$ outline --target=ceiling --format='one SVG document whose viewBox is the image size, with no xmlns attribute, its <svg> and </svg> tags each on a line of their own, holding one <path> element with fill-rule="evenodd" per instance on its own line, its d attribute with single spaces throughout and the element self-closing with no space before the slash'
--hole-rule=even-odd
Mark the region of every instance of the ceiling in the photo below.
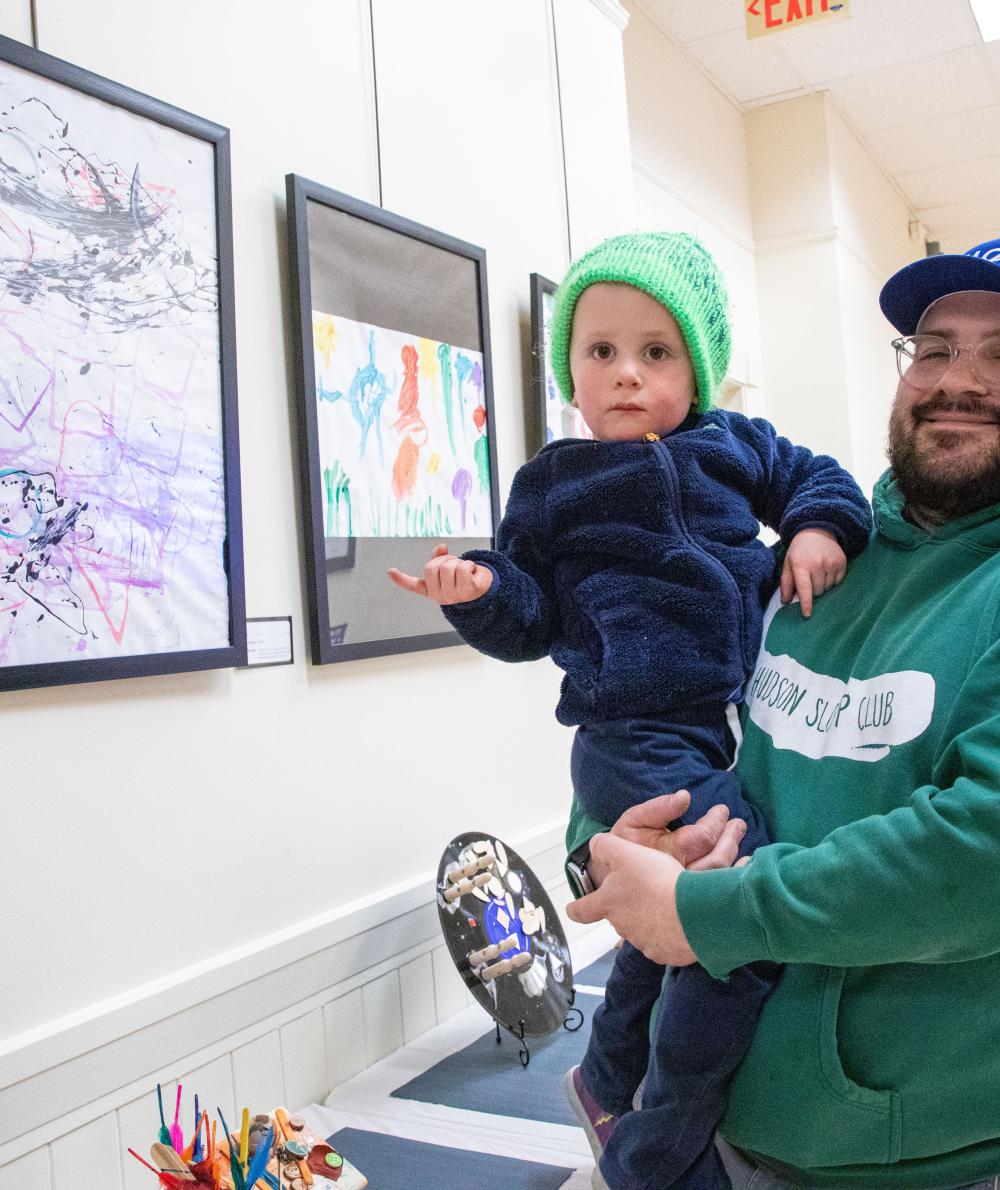
<svg viewBox="0 0 1000 1190">
<path fill-rule="evenodd" d="M 928 239 L 940 241 L 942 250 L 958 252 L 1000 235 L 1000 40 L 984 44 L 967 0 L 850 0 L 851 15 L 846 19 L 816 22 L 747 41 L 743 0 L 632 0 L 672 41 L 679 43 L 717 87 L 742 110 L 826 90 L 840 113 L 926 225 Z"/>
</svg>

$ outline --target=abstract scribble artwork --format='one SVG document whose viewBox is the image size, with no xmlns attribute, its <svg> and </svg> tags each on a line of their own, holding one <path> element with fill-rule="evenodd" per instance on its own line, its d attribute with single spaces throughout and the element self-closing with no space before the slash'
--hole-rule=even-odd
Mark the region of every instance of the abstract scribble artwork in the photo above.
<svg viewBox="0 0 1000 1190">
<path fill-rule="evenodd" d="M 389 567 L 419 572 L 441 541 L 454 553 L 491 546 L 499 514 L 485 256 L 485 250 L 294 174 L 287 177 L 289 243 L 296 337 L 300 470 L 313 662 L 323 664 L 461 644 L 433 601 L 406 598 L 387 579 Z"/>
<path fill-rule="evenodd" d="M 30 667 L 229 648 L 232 640 L 227 513 L 215 147 L 210 142 L 0 59 L 0 667 Z M 45 672 L 45 682 L 82 680 L 87 670 L 60 676 Z M 106 668 L 89 676 L 119 676 Z"/>
<path fill-rule="evenodd" d="M 313 332 L 320 456 L 324 480 L 324 533 L 326 538 L 355 537 L 489 535 L 491 528 L 489 450 L 481 353 L 313 310 Z"/>
</svg>

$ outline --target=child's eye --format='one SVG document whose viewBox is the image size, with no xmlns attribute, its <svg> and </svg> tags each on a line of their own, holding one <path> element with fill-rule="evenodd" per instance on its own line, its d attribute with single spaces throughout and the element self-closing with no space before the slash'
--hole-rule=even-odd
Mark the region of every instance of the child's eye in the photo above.
<svg viewBox="0 0 1000 1190">
<path fill-rule="evenodd" d="M 647 354 L 650 359 L 655 362 L 661 362 L 669 358 L 669 351 L 665 346 L 654 344 L 647 347 Z"/>
<path fill-rule="evenodd" d="M 613 349 L 610 344 L 604 343 L 596 344 L 592 351 L 593 356 L 600 360 L 608 360 L 612 358 L 614 353 Z"/>
</svg>

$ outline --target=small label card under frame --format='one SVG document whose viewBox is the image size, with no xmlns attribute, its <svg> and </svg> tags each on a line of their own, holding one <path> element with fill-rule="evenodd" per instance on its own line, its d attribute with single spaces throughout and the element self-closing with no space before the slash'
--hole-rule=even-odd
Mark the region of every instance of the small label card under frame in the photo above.
<svg viewBox="0 0 1000 1190">
<path fill-rule="evenodd" d="M 264 617 L 247 619 L 248 668 L 292 664 L 294 659 L 292 640 L 292 616 L 283 617 Z"/>
</svg>

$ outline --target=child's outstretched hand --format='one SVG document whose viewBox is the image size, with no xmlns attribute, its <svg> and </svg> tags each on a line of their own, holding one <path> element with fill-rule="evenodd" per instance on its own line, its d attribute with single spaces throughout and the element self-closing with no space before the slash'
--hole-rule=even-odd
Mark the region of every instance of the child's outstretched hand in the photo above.
<svg viewBox="0 0 1000 1190">
<path fill-rule="evenodd" d="M 783 605 L 790 603 L 794 595 L 798 595 L 803 617 L 811 617 L 813 599 L 842 582 L 847 571 L 847 558 L 833 534 L 825 530 L 812 528 L 800 530 L 793 538 L 786 553 L 780 580 L 780 594 Z"/>
<path fill-rule="evenodd" d="M 402 589 L 427 597 L 442 605 L 448 605 L 473 601 L 485 594 L 492 584 L 493 572 L 488 568 L 450 554 L 446 545 L 440 544 L 436 548 L 430 560 L 424 568 L 423 579 L 403 573 L 395 568 L 390 568 L 388 574 L 391 580 Z"/>
</svg>

